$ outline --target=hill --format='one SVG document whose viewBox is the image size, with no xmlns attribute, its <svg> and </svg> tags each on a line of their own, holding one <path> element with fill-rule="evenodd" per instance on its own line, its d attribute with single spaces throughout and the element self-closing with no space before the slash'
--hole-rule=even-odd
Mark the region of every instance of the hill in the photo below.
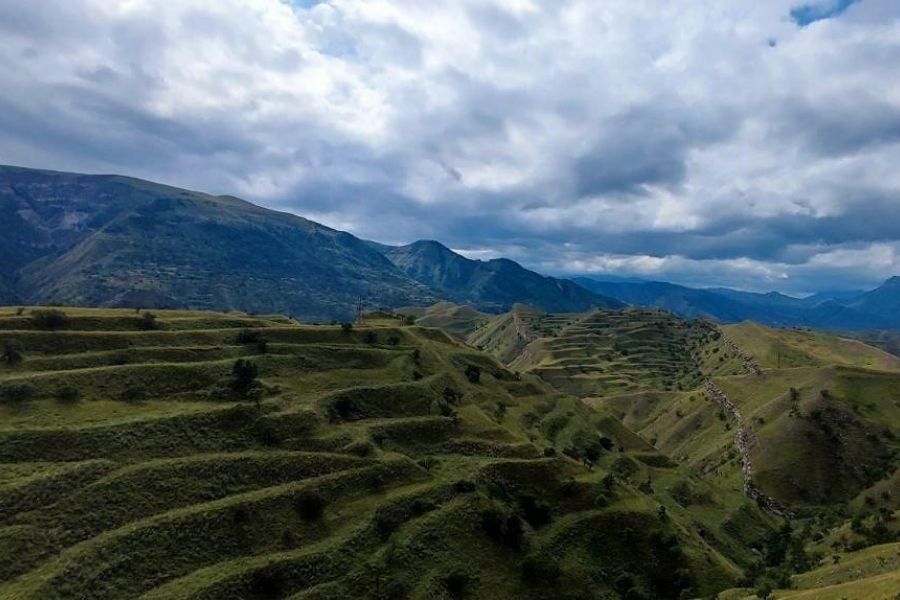
<svg viewBox="0 0 900 600">
<path fill-rule="evenodd" d="M 600 396 L 644 389 L 694 389 L 713 373 L 743 372 L 742 361 L 723 341 L 713 326 L 706 321 L 687 321 L 662 311 L 639 309 L 616 311 L 599 310 L 581 314 L 554 314 L 518 307 L 507 314 L 498 316 L 469 335 L 469 343 L 494 355 L 512 368 L 535 373 L 558 388 L 579 396 Z"/>
<path fill-rule="evenodd" d="M 414 257 L 423 258 L 421 243 L 400 249 L 365 241 L 292 214 L 268 210 L 230 196 L 214 196 L 116 175 L 85 175 L 0 166 L 0 303 L 58 304 L 117 307 L 186 308 L 288 314 L 307 321 L 350 320 L 361 300 L 365 309 L 431 304 L 439 300 L 465 300 L 489 311 L 507 307 L 520 296 L 549 309 L 617 305 L 568 281 L 544 277 L 506 260 L 474 262 L 450 252 L 445 274 L 426 277 L 410 265 Z M 387 252 L 404 270 L 385 257 Z M 462 269 L 456 278 L 449 272 Z"/>
<path fill-rule="evenodd" d="M 595 294 L 569 280 L 546 277 L 525 269 L 520 265 L 508 259 L 495 259 L 486 261 L 474 260 L 461 256 L 438 242 L 432 241 L 417 241 L 410 245 L 387 249 L 385 254 L 395 265 L 412 278 L 457 303 L 470 304 L 479 309 L 491 312 L 501 312 L 509 310 L 514 303 L 523 303 L 551 312 L 582 311 L 597 307 L 614 308 L 623 306 L 621 302 Z"/>
<path fill-rule="evenodd" d="M 298 325 L 283 317 L 202 312 L 65 309 L 53 311 L 0 309 L 0 344 L 20 357 L 0 364 L 0 554 L 16 559 L 0 562 L 0 597 L 13 599 L 98 598 L 458 598 L 667 598 L 705 596 L 736 584 L 753 555 L 747 549 L 775 529 L 773 521 L 735 490 L 717 493 L 664 457 L 611 416 L 596 413 L 573 397 L 558 393 L 534 376 L 515 374 L 491 358 L 433 329 L 406 325 L 387 314 L 354 327 Z M 704 506 L 681 505 L 664 491 L 684 485 L 711 498 Z M 250 360 L 254 373 L 234 367 Z"/>
<path fill-rule="evenodd" d="M 798 326 L 845 330 L 889 328 L 900 328 L 900 309 L 897 305 L 899 278 L 892 278 L 875 290 L 857 293 L 837 292 L 825 292 L 805 298 L 795 298 L 774 292 L 763 294 L 739 291 L 723 288 L 697 289 L 664 282 L 621 280 L 600 280 L 587 277 L 577 277 L 572 280 L 591 291 L 614 298 L 632 306 L 661 308 L 687 318 L 704 317 L 727 323 L 751 321 L 773 326 Z"/>
</svg>

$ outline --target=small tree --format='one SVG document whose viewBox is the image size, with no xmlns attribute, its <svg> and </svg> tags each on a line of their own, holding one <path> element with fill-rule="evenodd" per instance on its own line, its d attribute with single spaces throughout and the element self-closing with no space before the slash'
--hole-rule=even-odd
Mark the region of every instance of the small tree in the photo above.
<svg viewBox="0 0 900 600">
<path fill-rule="evenodd" d="M 64 404 L 73 404 L 78 402 L 81 398 L 81 394 L 79 390 L 71 386 L 64 386 L 56 390 L 55 395 L 57 401 Z"/>
<path fill-rule="evenodd" d="M 347 333 L 349 334 L 353 329 L 353 324 L 349 322 L 345 322 L 341 324 L 341 328 L 342 332 Z"/>
<path fill-rule="evenodd" d="M 258 366 L 250 360 L 239 359 L 233 364 L 232 375 L 232 388 L 240 395 L 245 398 L 249 397 L 251 393 L 258 384 Z M 257 408 L 259 408 L 259 398 L 256 397 Z"/>
<path fill-rule="evenodd" d="M 9 365 L 14 366 L 21 363 L 23 361 L 23 357 L 21 353 L 14 345 L 8 343 L 4 345 L 4 352 L 0 358 Z"/>
<path fill-rule="evenodd" d="M 63 328 L 69 324 L 69 318 L 64 312 L 53 309 L 48 309 L 44 310 L 34 310 L 31 314 L 31 319 L 34 325 L 40 329 L 55 330 Z"/>
<path fill-rule="evenodd" d="M 478 384 L 480 382 L 481 370 L 478 366 L 469 364 L 465 370 L 465 375 L 469 382 L 474 384 Z"/>
<path fill-rule="evenodd" d="M 146 331 L 155 330 L 159 328 L 156 315 L 151 312 L 144 312 L 141 316 L 138 325 L 140 329 Z"/>
<path fill-rule="evenodd" d="M 326 505 L 326 501 L 324 497 L 316 491 L 307 490 L 299 493 L 295 499 L 294 504 L 296 509 L 303 519 L 309 521 L 315 521 L 321 518 L 324 512 Z"/>
<path fill-rule="evenodd" d="M 22 383 L 20 384 L 13 384 L 8 386 L 0 391 L 0 399 L 6 402 L 14 404 L 23 403 L 32 399 L 37 395 L 37 389 L 32 385 L 28 383 Z"/>
</svg>

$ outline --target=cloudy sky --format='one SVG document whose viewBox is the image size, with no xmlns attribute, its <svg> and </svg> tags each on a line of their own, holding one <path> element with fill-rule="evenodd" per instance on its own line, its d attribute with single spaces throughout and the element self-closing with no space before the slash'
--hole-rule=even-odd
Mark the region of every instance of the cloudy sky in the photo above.
<svg viewBox="0 0 900 600">
<path fill-rule="evenodd" d="M 67 170 L 123 173 L 215 193 L 230 193 L 389 244 L 434 238 L 473 257 L 508 256 L 545 273 L 606 273 L 793 293 L 873 285 L 900 271 L 900 4 L 895 0 L 425 0 L 0 0 L 0 163 Z"/>
</svg>

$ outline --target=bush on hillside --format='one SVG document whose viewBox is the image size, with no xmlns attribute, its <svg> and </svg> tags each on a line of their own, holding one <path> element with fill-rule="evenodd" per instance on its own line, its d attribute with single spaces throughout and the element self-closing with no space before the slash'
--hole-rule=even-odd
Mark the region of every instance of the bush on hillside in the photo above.
<svg viewBox="0 0 900 600">
<path fill-rule="evenodd" d="M 261 339 L 261 332 L 250 329 L 241 329 L 236 335 L 234 339 L 235 343 L 248 345 L 258 343 Z"/>
<path fill-rule="evenodd" d="M 73 404 L 78 402 L 81 398 L 81 394 L 79 390 L 71 386 L 63 386 L 65 387 L 58 388 L 54 394 L 57 401 L 64 404 Z"/>
<path fill-rule="evenodd" d="M 139 329 L 146 331 L 156 330 L 160 328 L 157 318 L 155 314 L 150 312 L 144 312 L 141 316 L 139 320 L 138 325 Z"/>
<path fill-rule="evenodd" d="M 349 322 L 345 322 L 341 324 L 341 329 L 344 333 L 348 333 L 352 332 L 353 328 L 353 324 Z"/>
<path fill-rule="evenodd" d="M 0 390 L 0 397 L 5 403 L 16 404 L 26 402 L 37 396 L 37 388 L 31 384 L 27 383 L 20 383 L 18 384 L 11 384 Z"/>
<path fill-rule="evenodd" d="M 31 316 L 32 323 L 36 328 L 48 330 L 57 330 L 68 326 L 70 322 L 69 318 L 64 312 L 54 309 L 42 309 L 32 311 Z"/>
<path fill-rule="evenodd" d="M 470 582 L 469 576 L 461 571 L 454 571 L 445 577 L 443 581 L 444 587 L 452 598 L 460 598 L 464 597 L 469 586 Z"/>
<path fill-rule="evenodd" d="M 320 519 L 324 512 L 326 505 L 326 500 L 320 493 L 310 490 L 306 490 L 299 493 L 294 501 L 295 508 L 302 518 L 308 521 L 315 521 Z"/>
<path fill-rule="evenodd" d="M 20 351 L 12 344 L 8 343 L 4 345 L 4 351 L 0 358 L 10 366 L 14 366 L 20 364 L 24 358 Z"/>
<path fill-rule="evenodd" d="M 475 365 L 467 365 L 465 371 L 465 375 L 469 382 L 477 385 L 480 381 L 481 373 L 481 368 Z"/>
<path fill-rule="evenodd" d="M 250 360 L 238 359 L 234 364 L 232 370 L 232 386 L 235 391 L 242 396 L 246 397 L 257 384 L 258 372 L 258 366 Z"/>
</svg>

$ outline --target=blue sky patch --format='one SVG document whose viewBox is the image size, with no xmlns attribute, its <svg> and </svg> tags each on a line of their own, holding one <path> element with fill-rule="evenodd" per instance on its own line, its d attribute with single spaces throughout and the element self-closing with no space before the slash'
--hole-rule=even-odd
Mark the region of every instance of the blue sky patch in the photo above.
<svg viewBox="0 0 900 600">
<path fill-rule="evenodd" d="M 825 0 L 823 1 L 801 5 L 792 9 L 790 13 L 791 18 L 798 26 L 803 27 L 807 26 L 817 21 L 836 17 L 843 13 L 851 6 L 862 0 Z"/>
</svg>

